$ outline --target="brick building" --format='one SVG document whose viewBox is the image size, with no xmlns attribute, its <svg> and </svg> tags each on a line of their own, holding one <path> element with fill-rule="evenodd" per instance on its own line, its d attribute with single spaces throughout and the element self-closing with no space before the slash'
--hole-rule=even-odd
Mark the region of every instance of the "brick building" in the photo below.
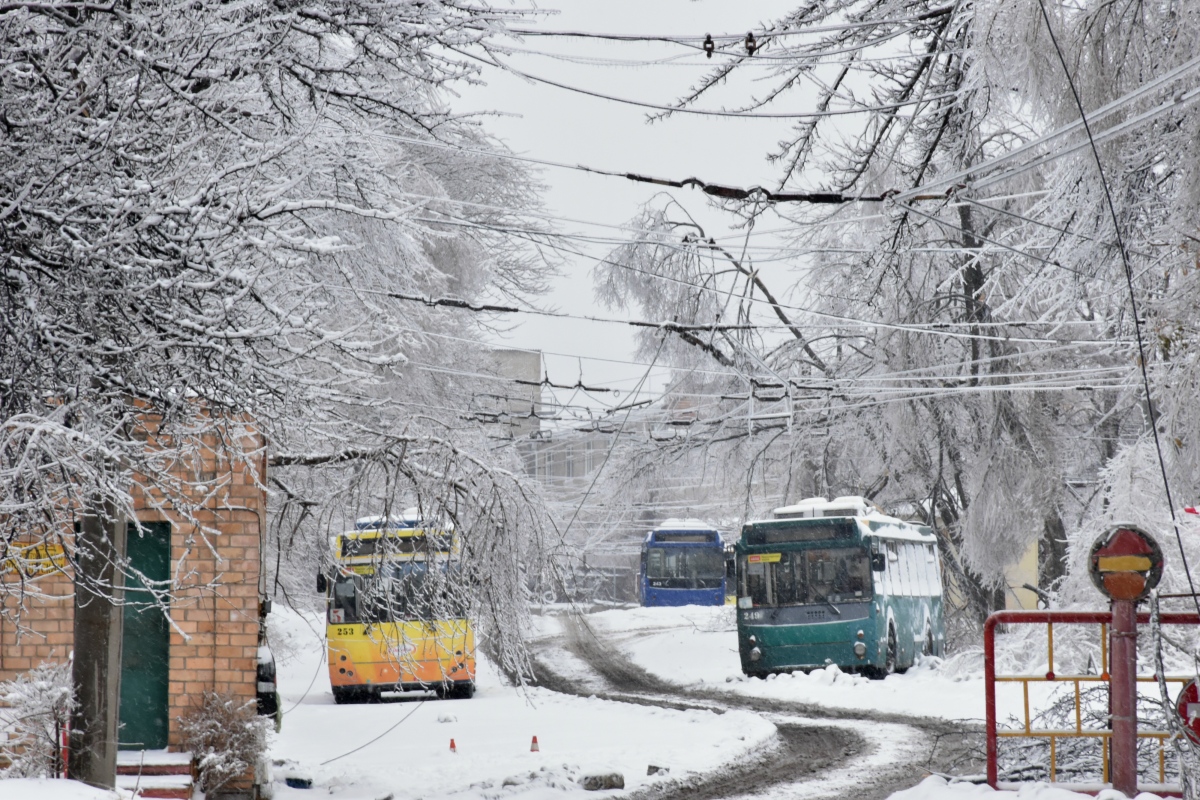
<svg viewBox="0 0 1200 800">
<path fill-rule="evenodd" d="M 205 432 L 190 439 L 186 454 L 165 459 L 167 479 L 151 490 L 144 476 L 135 474 L 132 495 L 138 525 L 128 524 L 126 550 L 130 566 L 122 606 L 121 671 L 119 747 L 125 751 L 183 750 L 180 719 L 201 703 L 206 692 L 221 693 L 254 705 L 261 608 L 261 551 L 266 528 L 265 453 L 263 437 L 243 421 L 210 420 Z M 67 531 L 54 542 L 40 542 L 19 560 L 9 559 L 2 570 L 4 615 L 0 618 L 0 680 L 9 680 L 39 664 L 68 662 L 73 647 L 74 591 L 70 566 L 75 534 Z M 147 453 L 165 453 L 171 443 L 153 418 L 142 417 L 137 437 L 147 442 Z M 236 796 L 253 796 L 253 774 L 227 787 Z M 169 619 L 155 596 L 169 602 Z M 19 531 L 9 550 L 21 548 Z"/>
</svg>

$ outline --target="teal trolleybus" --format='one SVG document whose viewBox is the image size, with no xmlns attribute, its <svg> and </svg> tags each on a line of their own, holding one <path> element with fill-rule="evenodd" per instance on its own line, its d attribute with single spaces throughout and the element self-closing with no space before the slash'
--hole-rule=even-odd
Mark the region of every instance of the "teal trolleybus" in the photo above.
<svg viewBox="0 0 1200 800">
<path fill-rule="evenodd" d="M 876 678 L 907 670 L 922 655 L 944 654 L 943 602 L 936 538 L 928 528 L 885 515 L 862 497 L 841 497 L 831 501 L 815 498 L 773 511 L 773 519 L 745 523 L 736 549 L 738 580 L 737 627 L 742 672 L 754 676 L 835 665 Z"/>
</svg>

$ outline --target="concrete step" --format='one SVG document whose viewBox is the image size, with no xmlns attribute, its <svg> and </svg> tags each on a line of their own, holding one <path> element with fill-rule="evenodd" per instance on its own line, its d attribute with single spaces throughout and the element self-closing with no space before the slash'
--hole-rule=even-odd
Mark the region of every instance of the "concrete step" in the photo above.
<svg viewBox="0 0 1200 800">
<path fill-rule="evenodd" d="M 185 752 L 171 752 L 164 750 L 124 750 L 118 752 L 117 763 L 117 774 L 129 776 L 192 775 L 192 754 Z"/>
<path fill-rule="evenodd" d="M 135 797 L 144 798 L 161 798 L 169 800 L 190 800 L 193 796 L 193 783 L 190 775 L 123 775 L 117 775 L 116 788 L 133 793 Z"/>
</svg>

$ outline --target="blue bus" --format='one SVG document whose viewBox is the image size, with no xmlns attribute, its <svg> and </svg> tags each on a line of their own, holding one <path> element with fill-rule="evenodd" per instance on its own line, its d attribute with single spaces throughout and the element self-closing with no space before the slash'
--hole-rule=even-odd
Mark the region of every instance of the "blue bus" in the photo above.
<svg viewBox="0 0 1200 800">
<path fill-rule="evenodd" d="M 642 546 L 639 579 L 639 596 L 643 606 L 724 605 L 726 601 L 726 559 L 724 542 L 716 529 L 698 520 L 683 520 L 669 519 L 648 534 Z"/>
<path fill-rule="evenodd" d="M 922 655 L 944 654 L 943 596 L 936 537 L 929 528 L 888 516 L 862 497 L 839 497 L 832 501 L 817 497 L 774 511 L 774 519 L 746 522 L 736 548 L 738 568 L 737 632 L 743 673 L 753 676 L 817 668 L 831 664 L 875 678 L 906 671 Z"/>
</svg>

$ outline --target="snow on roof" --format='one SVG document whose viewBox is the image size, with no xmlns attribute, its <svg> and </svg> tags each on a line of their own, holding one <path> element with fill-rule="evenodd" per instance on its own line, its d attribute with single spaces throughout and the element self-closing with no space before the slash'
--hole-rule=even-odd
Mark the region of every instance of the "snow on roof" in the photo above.
<svg viewBox="0 0 1200 800">
<path fill-rule="evenodd" d="M 870 501 L 860 496 L 840 496 L 831 501 L 821 497 L 808 498 L 795 504 L 774 509 L 772 513 L 777 518 L 786 518 L 790 516 L 829 516 L 823 512 L 833 510 L 845 510 L 852 513 L 846 515 L 859 515 L 876 507 Z M 813 513 L 819 511 L 823 513 Z"/>
<path fill-rule="evenodd" d="M 370 530 L 386 528 L 406 528 L 423 524 L 417 507 L 406 508 L 399 517 L 393 516 L 389 518 L 382 515 L 372 515 L 356 518 L 355 523 L 355 530 Z"/>
<path fill-rule="evenodd" d="M 716 531 L 715 527 L 701 520 L 692 518 L 686 519 L 681 519 L 671 518 L 664 521 L 657 526 L 656 530 L 663 531 L 699 530 L 708 531 Z"/>
<path fill-rule="evenodd" d="M 771 520 L 761 520 L 757 522 L 767 522 L 792 519 L 845 516 L 863 518 L 873 523 L 871 532 L 875 535 L 892 538 L 923 542 L 935 541 L 935 536 L 927 527 L 910 523 L 884 513 L 872 502 L 861 496 L 841 496 L 830 500 L 820 497 L 807 498 L 795 504 L 774 509 Z"/>
</svg>

